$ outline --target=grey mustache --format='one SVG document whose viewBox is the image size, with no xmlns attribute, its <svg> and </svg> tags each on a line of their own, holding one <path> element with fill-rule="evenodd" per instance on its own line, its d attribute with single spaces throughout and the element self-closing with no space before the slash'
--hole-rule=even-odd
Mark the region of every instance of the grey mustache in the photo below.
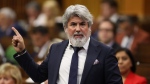
<svg viewBox="0 0 150 84">
<path fill-rule="evenodd" d="M 76 35 L 84 35 L 82 34 L 73 34 Z"/>
<path fill-rule="evenodd" d="M 83 35 L 83 33 L 81 32 L 75 32 L 74 35 Z"/>
</svg>

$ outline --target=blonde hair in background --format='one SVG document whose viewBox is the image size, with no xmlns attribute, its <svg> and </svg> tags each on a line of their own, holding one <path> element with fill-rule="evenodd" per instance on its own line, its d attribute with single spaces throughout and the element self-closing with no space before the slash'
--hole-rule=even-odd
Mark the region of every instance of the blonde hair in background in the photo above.
<svg viewBox="0 0 150 84">
<path fill-rule="evenodd" d="M 21 73 L 17 66 L 13 65 L 9 63 L 5 63 L 1 65 L 0 68 L 0 76 L 9 76 L 13 78 L 15 80 L 16 84 L 22 84 L 22 78 Z"/>
<path fill-rule="evenodd" d="M 53 16 L 58 16 L 60 12 L 59 5 L 57 1 L 55 0 L 46 0 L 43 4 L 43 8 L 47 8 L 53 12 Z"/>
</svg>

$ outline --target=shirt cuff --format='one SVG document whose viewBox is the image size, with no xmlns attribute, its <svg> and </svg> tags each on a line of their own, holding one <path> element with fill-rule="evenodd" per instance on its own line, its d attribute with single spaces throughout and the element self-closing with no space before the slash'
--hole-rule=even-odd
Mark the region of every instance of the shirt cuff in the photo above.
<svg viewBox="0 0 150 84">
<path fill-rule="evenodd" d="M 19 57 L 25 54 L 26 52 L 27 54 L 27 50 L 25 48 L 22 52 L 18 53 L 15 54 L 15 58 Z"/>
</svg>

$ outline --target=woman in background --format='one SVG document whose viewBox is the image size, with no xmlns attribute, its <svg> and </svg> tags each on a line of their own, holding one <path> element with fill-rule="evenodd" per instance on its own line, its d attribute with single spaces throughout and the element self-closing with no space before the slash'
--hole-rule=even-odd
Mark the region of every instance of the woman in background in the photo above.
<svg viewBox="0 0 150 84">
<path fill-rule="evenodd" d="M 9 63 L 4 63 L 6 64 L 2 64 L 0 67 L 0 84 L 22 84 L 22 77 L 20 72 L 18 68 L 16 68 L 18 67 Z"/>
<path fill-rule="evenodd" d="M 118 60 L 118 63 L 119 69 L 121 73 L 123 82 L 123 84 L 147 84 L 147 82 L 146 78 L 143 77 L 136 74 L 135 75 L 136 68 L 136 64 L 134 58 L 129 50 L 124 48 L 122 48 L 118 50 L 117 49 L 116 56 Z"/>
</svg>

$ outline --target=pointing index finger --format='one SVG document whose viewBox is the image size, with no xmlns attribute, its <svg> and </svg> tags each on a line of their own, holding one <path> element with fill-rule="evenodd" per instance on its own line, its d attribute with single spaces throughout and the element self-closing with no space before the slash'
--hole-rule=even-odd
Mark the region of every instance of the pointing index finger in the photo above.
<svg viewBox="0 0 150 84">
<path fill-rule="evenodd" d="M 18 37 L 20 34 L 13 26 L 12 29 Z"/>
</svg>

